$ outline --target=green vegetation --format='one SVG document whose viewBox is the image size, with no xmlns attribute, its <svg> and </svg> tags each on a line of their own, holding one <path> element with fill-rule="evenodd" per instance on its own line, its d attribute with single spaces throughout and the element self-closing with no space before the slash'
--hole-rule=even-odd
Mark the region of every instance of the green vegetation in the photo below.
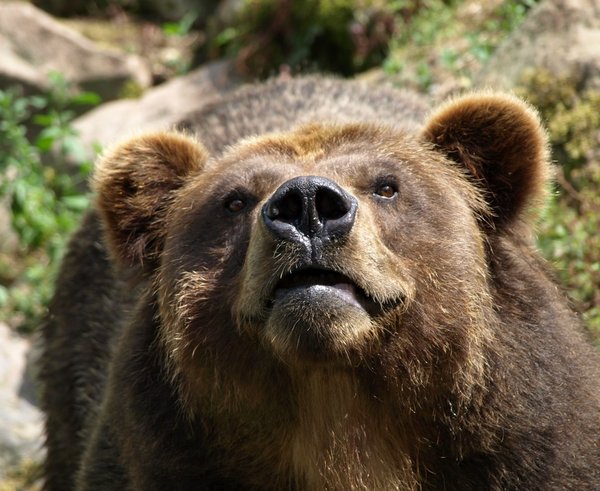
<svg viewBox="0 0 600 491">
<path fill-rule="evenodd" d="M 396 20 L 396 34 L 391 41 L 390 52 L 383 65 L 387 74 L 394 76 L 399 84 L 412 87 L 418 90 L 429 90 L 434 83 L 442 84 L 449 79 L 463 88 L 471 87 L 471 78 L 490 57 L 502 40 L 524 20 L 528 10 L 536 4 L 538 0 L 524 0 L 477 2 L 454 0 L 408 0 L 398 2 L 402 7 L 401 14 Z"/>
<path fill-rule="evenodd" d="M 48 96 L 21 96 L 16 90 L 0 91 L 0 200 L 10 211 L 11 225 L 18 242 L 15 246 L 16 254 L 0 255 L 0 319 L 24 329 L 30 329 L 43 312 L 51 294 L 53 282 L 65 242 L 89 201 L 82 191 L 85 178 L 91 167 L 85 160 L 83 150 L 70 123 L 75 114 L 72 108 L 81 105 L 97 104 L 98 100 L 96 94 L 84 93 L 73 95 L 62 76 L 53 75 L 53 88 Z M 78 174 L 72 177 L 44 163 L 44 158 L 51 159 L 56 163 L 78 162 Z"/>
<path fill-rule="evenodd" d="M 539 244 L 545 256 L 553 262 L 563 283 L 593 334 L 600 344 L 600 193 L 600 150 L 599 146 L 600 126 L 600 90 L 580 90 L 581 81 L 573 78 L 559 77 L 544 71 L 534 71 L 525 76 L 517 92 L 538 108 L 549 132 L 554 157 L 558 162 L 557 177 L 558 189 L 541 223 Z"/>
<path fill-rule="evenodd" d="M 390 40 L 394 31 L 395 14 L 399 7 L 395 3 L 381 0 L 307 0 L 302 2 L 267 0 L 245 0 L 237 20 L 215 37 L 212 56 L 229 55 L 236 56 L 239 68 L 246 74 L 254 76 L 269 76 L 283 69 L 295 71 L 326 71 L 349 75 L 380 64 L 386 57 Z"/>
<path fill-rule="evenodd" d="M 211 57 L 234 56 L 240 69 L 247 75 L 265 77 L 284 71 L 323 71 L 349 75 L 382 65 L 388 74 L 398 75 L 404 85 L 408 83 L 420 89 L 427 89 L 434 81 L 462 74 L 468 79 L 481 64 L 487 60 L 503 38 L 524 20 L 527 12 L 538 0 L 522 0 L 483 2 L 472 2 L 456 0 L 329 0 L 325 1 L 309 0 L 301 2 L 266 0 L 244 0 L 242 8 L 232 24 L 220 29 L 214 38 Z"/>
</svg>

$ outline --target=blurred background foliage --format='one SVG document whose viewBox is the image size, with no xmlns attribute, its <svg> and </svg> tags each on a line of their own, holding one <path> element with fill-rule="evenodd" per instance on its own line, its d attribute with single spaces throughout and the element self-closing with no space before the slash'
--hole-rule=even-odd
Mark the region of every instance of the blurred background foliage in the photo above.
<svg viewBox="0 0 600 491">
<path fill-rule="evenodd" d="M 81 213 L 88 207 L 88 196 L 82 190 L 91 166 L 70 123 L 75 114 L 74 107 L 99 103 L 97 95 L 90 93 L 72 94 L 68 85 L 60 74 L 53 74 L 50 92 L 45 96 L 23 96 L 16 88 L 0 92 L 0 198 L 10 210 L 10 224 L 18 242 L 17 257 L 0 252 L 0 311 L 4 321 L 28 331 L 39 322 L 51 295 L 57 269 L 68 236 L 78 223 Z M 78 162 L 79 175 L 57 172 L 57 167 L 44 164 L 46 159 L 61 160 L 69 159 Z"/>
<path fill-rule="evenodd" d="M 244 73 L 263 77 L 283 68 L 293 71 L 330 71 L 347 76 L 381 64 L 386 58 L 396 26 L 396 21 L 407 8 L 400 7 L 407 2 L 389 2 L 382 0 L 307 0 L 300 2 L 289 0 L 250 0 L 245 2 L 234 22 L 212 38 L 209 52 L 211 57 L 223 54 L 236 56 L 239 69 Z"/>
<path fill-rule="evenodd" d="M 399 84 L 434 96 L 447 83 L 455 90 L 470 89 L 475 73 L 490 57 L 507 35 L 520 25 L 537 0 L 492 0 L 484 3 L 465 0 L 250 0 L 224 1 L 174 0 L 156 3 L 149 0 L 33 0 L 35 4 L 52 13 L 65 16 L 83 16 L 109 20 L 116 15 L 154 22 L 166 36 L 194 36 L 193 54 L 170 73 L 171 77 L 211 59 L 234 57 L 238 70 L 249 78 L 301 72 L 331 72 L 345 76 L 376 72 Z M 51 293 L 52 283 L 66 240 L 89 201 L 81 185 L 91 166 L 81 155 L 71 123 L 74 105 L 98 103 L 93 94 L 74 94 L 57 74 L 51 92 L 45 96 L 27 97 L 15 90 L 0 91 L 0 199 L 10 204 L 12 228 L 18 240 L 18 257 L 0 257 L 0 310 L 3 320 L 26 331 L 39 322 Z M 600 93 L 579 90 L 579 80 L 557 79 L 553 74 L 540 72 L 527 75 L 516 90 L 538 108 L 548 127 L 558 171 L 554 193 L 540 225 L 539 247 L 557 270 L 557 274 L 596 338 L 600 340 L 600 146 L 595 136 L 600 125 Z M 48 159 L 78 161 L 80 174 L 67 177 L 48 164 Z"/>
<path fill-rule="evenodd" d="M 575 307 L 582 315 L 596 340 L 600 340 L 600 145 L 598 138 L 600 126 L 600 91 L 591 89 L 580 90 L 581 81 L 575 78 L 557 76 L 548 72 L 538 70 L 526 74 L 516 92 L 538 108 L 549 132 L 553 156 L 557 163 L 555 192 L 540 224 L 538 243 L 546 258 L 553 263 L 562 283 L 574 302 Z"/>
</svg>

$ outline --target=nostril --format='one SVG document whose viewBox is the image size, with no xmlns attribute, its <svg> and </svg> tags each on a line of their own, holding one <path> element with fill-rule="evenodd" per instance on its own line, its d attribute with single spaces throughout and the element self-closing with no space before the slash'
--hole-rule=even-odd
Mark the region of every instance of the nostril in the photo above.
<svg viewBox="0 0 600 491">
<path fill-rule="evenodd" d="M 333 189 L 322 187 L 316 190 L 315 202 L 316 210 L 320 219 L 323 220 L 336 220 L 342 218 L 350 211 L 351 205 L 340 193 Z"/>
<path fill-rule="evenodd" d="M 280 220 L 288 222 L 292 222 L 300 220 L 302 218 L 303 208 L 302 197 L 299 192 L 294 192 L 294 190 L 290 190 L 272 203 L 270 208 L 269 217 L 274 220 Z"/>
</svg>

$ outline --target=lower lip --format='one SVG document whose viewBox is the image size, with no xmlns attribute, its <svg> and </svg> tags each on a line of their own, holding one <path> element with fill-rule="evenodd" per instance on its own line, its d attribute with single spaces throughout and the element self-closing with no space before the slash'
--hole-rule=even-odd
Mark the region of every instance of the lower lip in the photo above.
<svg viewBox="0 0 600 491">
<path fill-rule="evenodd" d="M 332 285 L 319 285 L 321 284 L 301 286 L 275 290 L 275 302 L 282 300 L 286 297 L 293 294 L 304 295 L 319 299 L 333 295 L 344 302 L 360 309 L 364 310 L 363 305 L 359 302 L 356 287 L 348 283 L 340 283 Z"/>
</svg>

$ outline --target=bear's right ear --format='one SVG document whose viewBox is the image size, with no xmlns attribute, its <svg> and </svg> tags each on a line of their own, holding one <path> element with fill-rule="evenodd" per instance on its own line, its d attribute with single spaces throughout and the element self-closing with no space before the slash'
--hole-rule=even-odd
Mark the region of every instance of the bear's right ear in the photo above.
<svg viewBox="0 0 600 491">
<path fill-rule="evenodd" d="M 189 174 L 202 169 L 208 157 L 206 150 L 195 140 L 182 134 L 161 132 L 133 138 L 119 145 L 101 158 L 97 164 L 93 180 L 93 186 L 97 194 L 97 204 L 103 223 L 110 251 L 122 264 L 153 266 L 162 248 L 165 227 L 164 220 L 174 192 L 182 186 Z"/>
</svg>

